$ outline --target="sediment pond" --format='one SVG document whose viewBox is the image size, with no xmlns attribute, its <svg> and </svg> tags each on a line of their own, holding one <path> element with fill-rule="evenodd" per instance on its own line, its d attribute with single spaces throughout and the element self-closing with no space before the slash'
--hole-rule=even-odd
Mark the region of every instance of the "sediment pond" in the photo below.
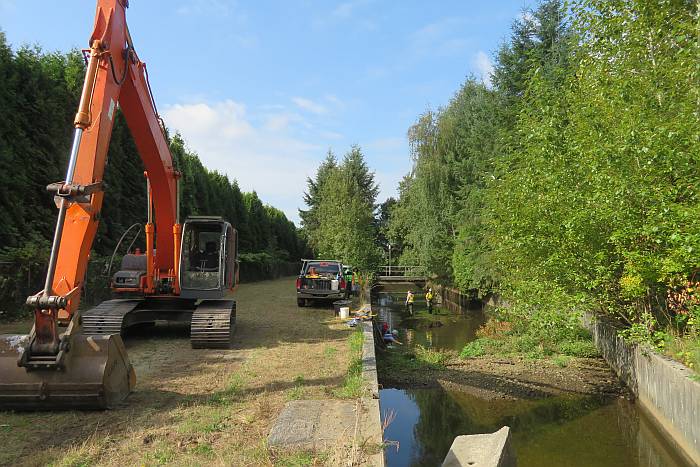
<svg viewBox="0 0 700 467">
<path fill-rule="evenodd" d="M 380 365 L 380 403 L 383 422 L 388 424 L 383 436 L 388 446 L 385 455 L 388 466 L 440 466 L 456 435 L 490 433 L 505 425 L 511 428 L 518 466 L 684 466 L 670 447 L 620 387 L 611 371 L 600 360 L 590 365 L 595 371 L 587 372 L 586 362 L 579 365 L 582 370 L 572 368 L 567 378 L 561 378 L 561 368 L 552 369 L 550 379 L 544 362 L 536 378 L 532 378 L 516 364 L 500 361 L 506 369 L 489 374 L 489 361 L 466 361 L 463 367 L 446 369 L 443 375 L 436 373 L 427 384 L 425 378 L 383 378 Z M 451 312 L 438 308 L 434 316 L 426 315 L 424 303 L 417 299 L 415 316 L 409 316 L 404 309 L 402 292 L 378 292 L 374 297 L 379 319 L 399 331 L 399 339 L 405 344 L 383 352 L 405 352 L 419 345 L 430 348 L 458 351 L 468 342 L 474 339 L 476 331 L 486 320 L 485 312 L 479 308 Z M 458 372 L 465 373 L 466 384 L 454 384 Z M 591 383 L 575 382 L 577 378 L 591 378 L 601 380 Z M 511 376 L 508 371 L 509 364 L 513 368 Z M 379 352 L 380 363 L 385 353 Z"/>
</svg>

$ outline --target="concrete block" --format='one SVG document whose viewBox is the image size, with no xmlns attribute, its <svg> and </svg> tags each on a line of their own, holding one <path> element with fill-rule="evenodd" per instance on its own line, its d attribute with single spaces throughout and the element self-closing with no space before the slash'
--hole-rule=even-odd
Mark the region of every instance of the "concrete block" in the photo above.
<svg viewBox="0 0 700 467">
<path fill-rule="evenodd" d="M 269 447 L 297 449 L 324 449 L 338 445 L 343 445 L 353 438 L 353 432 L 357 415 L 355 411 L 355 403 L 346 401 L 320 400 L 300 400 L 287 403 L 274 424 L 268 437 Z"/>
<path fill-rule="evenodd" d="M 516 467 L 516 462 L 511 441 L 510 431 L 509 427 L 504 427 L 494 433 L 488 434 L 464 435 L 456 437 L 441 467 L 466 467 L 470 466 L 479 467 Z"/>
</svg>

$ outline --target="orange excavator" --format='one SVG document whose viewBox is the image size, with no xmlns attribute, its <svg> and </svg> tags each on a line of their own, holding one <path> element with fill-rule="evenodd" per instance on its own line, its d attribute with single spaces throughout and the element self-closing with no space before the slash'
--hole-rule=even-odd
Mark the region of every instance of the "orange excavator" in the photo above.
<svg viewBox="0 0 700 467">
<path fill-rule="evenodd" d="M 235 302 L 226 296 L 238 282 L 237 232 L 229 223 L 218 217 L 190 217 L 181 226 L 179 216 L 179 179 L 153 99 L 145 63 L 139 60 L 127 27 L 125 15 L 129 0 L 98 0 L 94 28 L 85 54 L 87 66 L 65 180 L 47 186 L 59 209 L 44 289 L 26 300 L 33 311 L 34 324 L 29 335 L 0 335 L 0 409 L 26 410 L 79 408 L 84 409 L 104 409 L 120 404 L 135 387 L 135 374 L 120 335 L 121 331 L 131 325 L 163 320 L 190 323 L 192 347 L 226 348 L 230 346 L 235 322 Z M 103 175 L 117 105 L 121 109 L 146 170 L 148 201 L 148 221 L 145 226 L 146 250 L 144 255 L 127 254 L 112 283 L 115 294 L 128 297 L 109 300 L 88 311 L 78 311 L 92 244 L 97 231 L 104 192 Z"/>
</svg>

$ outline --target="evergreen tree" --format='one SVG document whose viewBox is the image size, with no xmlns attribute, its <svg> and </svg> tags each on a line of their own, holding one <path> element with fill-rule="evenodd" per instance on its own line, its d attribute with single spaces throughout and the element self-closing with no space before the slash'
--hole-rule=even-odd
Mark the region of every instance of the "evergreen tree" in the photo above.
<svg viewBox="0 0 700 467">
<path fill-rule="evenodd" d="M 365 275 L 373 273 L 381 258 L 381 252 L 376 244 L 377 230 L 374 215 L 376 208 L 376 199 L 379 189 L 374 179 L 374 175 L 369 169 L 359 146 L 353 146 L 339 166 L 330 152 L 318 172 L 315 180 L 309 180 L 309 191 L 305 199 L 309 208 L 306 213 L 312 212 L 312 222 L 305 223 L 304 230 L 312 241 L 312 245 L 319 256 L 336 259 L 358 268 Z"/>
<path fill-rule="evenodd" d="M 0 270 L 0 297 L 5 304 L 20 303 L 40 285 L 27 284 L 27 277 L 38 278 L 45 266 L 58 212 L 52 198 L 46 191 L 46 184 L 63 180 L 72 138 L 72 122 L 81 92 L 85 66 L 81 55 L 77 50 L 66 54 L 42 52 L 38 47 L 24 47 L 14 52 L 7 43 L 4 33 L 0 32 L 0 155 L 0 170 L 5 176 L 0 188 L 0 259 L 10 267 Z M 279 211 L 264 205 L 256 194 L 243 194 L 235 180 L 231 182 L 226 176 L 206 169 L 196 154 L 188 150 L 182 136 L 177 133 L 169 140 L 175 166 L 181 173 L 181 219 L 193 214 L 220 215 L 238 228 L 240 250 L 245 254 L 264 250 L 270 253 L 265 257 L 268 262 L 295 261 L 308 253 L 306 244 L 297 228 Z M 93 258 L 111 255 L 119 238 L 130 225 L 144 222 L 146 215 L 146 184 L 141 160 L 122 114 L 117 112 L 111 138 L 104 175 L 105 191 L 100 224 L 94 244 Z M 7 306 L 13 310 L 25 310 L 20 306 Z"/>
<path fill-rule="evenodd" d="M 326 157 L 319 167 L 315 178 L 307 178 L 307 183 L 308 189 L 304 194 L 304 201 L 308 208 L 307 210 L 299 210 L 301 221 L 302 229 L 312 249 L 318 249 L 318 239 L 315 235 L 319 228 L 318 209 L 321 199 L 321 192 L 326 182 L 330 176 L 337 168 L 337 161 L 330 148 L 327 153 Z"/>
</svg>

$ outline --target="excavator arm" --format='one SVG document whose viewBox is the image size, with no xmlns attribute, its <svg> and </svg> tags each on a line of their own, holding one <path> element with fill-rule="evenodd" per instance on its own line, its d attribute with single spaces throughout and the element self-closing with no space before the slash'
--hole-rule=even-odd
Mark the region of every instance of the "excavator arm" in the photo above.
<svg viewBox="0 0 700 467">
<path fill-rule="evenodd" d="M 180 228 L 177 217 L 177 180 L 179 175 L 173 168 L 172 157 L 153 102 L 145 64 L 139 60 L 128 32 L 125 15 L 129 0 L 98 0 L 94 26 L 86 55 L 88 62 L 79 108 L 74 121 L 75 130 L 65 180 L 50 184 L 47 188 L 55 197 L 59 210 L 44 289 L 26 300 L 34 310 L 34 326 L 29 336 L 0 336 L 0 409 L 106 408 L 120 403 L 135 386 L 135 374 L 119 335 L 89 336 L 80 332 L 79 305 L 91 248 L 98 227 L 104 192 L 103 175 L 116 111 L 119 106 L 125 117 L 146 170 L 149 190 L 149 220 L 146 226 L 147 254 L 147 293 L 156 293 L 154 284 L 169 284 L 173 292 L 178 293 L 177 273 Z M 59 334 L 59 324 L 67 324 L 67 328 Z"/>
<path fill-rule="evenodd" d="M 59 212 L 44 290 L 28 298 L 28 304 L 35 309 L 35 339 L 32 345 L 35 352 L 57 352 L 59 344 L 57 321 L 68 321 L 79 307 L 82 287 L 94 238 L 97 231 L 104 192 L 102 180 L 117 106 L 122 110 L 146 170 L 150 188 L 149 199 L 153 200 L 158 229 L 149 222 L 147 233 L 157 232 L 158 256 L 153 258 L 153 244 L 148 251 L 149 278 L 160 273 L 169 274 L 176 280 L 174 251 L 173 228 L 177 223 L 177 173 L 173 167 L 172 158 L 157 115 L 148 83 L 146 65 L 137 58 L 126 24 L 125 11 L 128 5 L 128 0 L 99 0 L 88 55 L 88 64 L 79 108 L 74 121 L 75 133 L 65 181 L 48 185 L 58 199 Z"/>
</svg>

